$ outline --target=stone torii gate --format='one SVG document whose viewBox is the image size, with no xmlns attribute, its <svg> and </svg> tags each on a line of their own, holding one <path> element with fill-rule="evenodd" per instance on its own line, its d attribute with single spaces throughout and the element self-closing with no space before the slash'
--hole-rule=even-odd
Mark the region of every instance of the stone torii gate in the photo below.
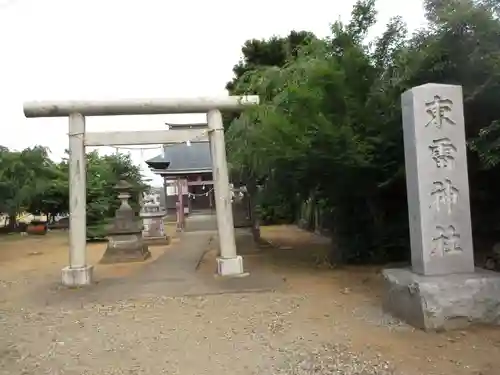
<svg viewBox="0 0 500 375">
<path fill-rule="evenodd" d="M 91 285 L 93 277 L 93 266 L 88 264 L 86 258 L 86 175 L 85 146 L 91 146 L 143 145 L 150 144 L 169 144 L 185 142 L 206 137 L 208 133 L 212 158 L 216 204 L 216 213 L 220 246 L 220 255 L 217 261 L 218 273 L 223 276 L 234 276 L 243 274 L 243 260 L 236 252 L 234 229 L 222 117 L 220 110 L 241 111 L 246 107 L 259 104 L 259 96 L 229 96 L 217 98 L 131 99 L 107 101 L 66 101 L 58 102 L 46 101 L 24 102 L 24 113 L 27 118 L 56 117 L 69 117 L 69 159 L 70 189 L 69 193 L 70 225 L 69 266 L 62 269 L 62 284 L 69 286 Z M 85 132 L 85 116 L 143 115 L 164 114 L 187 114 L 189 113 L 207 113 L 207 129 L 199 129 L 147 131 Z"/>
</svg>

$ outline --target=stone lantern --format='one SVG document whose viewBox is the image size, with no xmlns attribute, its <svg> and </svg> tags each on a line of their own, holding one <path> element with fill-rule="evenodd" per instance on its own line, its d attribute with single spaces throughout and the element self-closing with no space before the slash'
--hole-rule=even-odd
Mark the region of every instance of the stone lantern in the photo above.
<svg viewBox="0 0 500 375">
<path fill-rule="evenodd" d="M 141 221 L 137 216 L 128 202 L 131 195 L 132 186 L 126 180 L 120 180 L 115 188 L 118 192 L 118 197 L 121 201 L 121 206 L 116 210 L 114 221 L 112 226 L 108 233 L 108 245 L 100 263 L 116 263 L 142 261 L 150 257 L 150 253 L 147 246 L 144 242 L 142 236 L 142 225 Z"/>
<path fill-rule="evenodd" d="M 144 199 L 140 216 L 143 222 L 143 227 L 142 234 L 145 242 L 150 245 L 165 245 L 169 243 L 169 239 L 165 232 L 164 222 L 163 218 L 167 214 L 160 208 L 160 204 L 156 202 L 153 196 L 147 195 Z"/>
</svg>

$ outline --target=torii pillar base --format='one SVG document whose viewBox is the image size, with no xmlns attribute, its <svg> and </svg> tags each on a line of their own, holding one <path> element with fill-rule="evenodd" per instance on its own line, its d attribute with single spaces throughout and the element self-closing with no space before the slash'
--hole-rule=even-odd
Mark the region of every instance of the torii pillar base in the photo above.
<svg viewBox="0 0 500 375">
<path fill-rule="evenodd" d="M 91 285 L 93 281 L 93 269 L 94 269 L 92 265 L 88 265 L 81 267 L 73 267 L 75 268 L 69 266 L 62 269 L 62 285 L 69 287 L 78 287 Z"/>
<path fill-rule="evenodd" d="M 238 256 L 231 258 L 227 258 L 217 257 L 217 275 L 224 277 L 244 277 L 250 275 L 244 271 L 243 264 L 243 260 L 242 256 Z"/>
</svg>

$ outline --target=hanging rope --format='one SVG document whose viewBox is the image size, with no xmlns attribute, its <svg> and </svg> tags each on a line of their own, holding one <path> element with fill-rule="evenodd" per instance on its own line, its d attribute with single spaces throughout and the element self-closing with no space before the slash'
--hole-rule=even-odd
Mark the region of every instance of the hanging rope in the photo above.
<svg viewBox="0 0 500 375">
<path fill-rule="evenodd" d="M 197 194 L 188 192 L 188 197 L 191 198 L 195 199 L 198 195 L 198 197 L 205 196 L 209 196 L 209 195 L 214 189 L 212 188 L 206 192 L 200 193 Z"/>
</svg>

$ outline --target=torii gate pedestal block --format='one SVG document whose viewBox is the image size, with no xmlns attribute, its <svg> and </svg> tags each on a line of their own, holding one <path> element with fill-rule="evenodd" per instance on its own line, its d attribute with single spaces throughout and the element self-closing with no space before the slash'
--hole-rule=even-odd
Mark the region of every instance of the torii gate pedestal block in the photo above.
<svg viewBox="0 0 500 375">
<path fill-rule="evenodd" d="M 62 269 L 62 284 L 69 287 L 76 287 L 88 285 L 92 284 L 93 276 L 93 269 L 94 269 L 92 265 L 87 265 L 82 267 L 75 267 L 67 266 Z"/>
<path fill-rule="evenodd" d="M 128 203 L 130 196 L 129 191 L 132 186 L 123 180 L 119 182 L 115 188 L 120 192 L 119 197 L 122 201 L 121 207 L 117 210 L 113 226 L 109 233 L 108 245 L 100 263 L 104 264 L 143 261 L 151 256 L 148 247 L 144 242 L 142 236 L 142 223 Z"/>
<path fill-rule="evenodd" d="M 249 275 L 249 273 L 245 272 L 243 266 L 243 257 L 239 255 L 233 258 L 227 258 L 217 257 L 217 272 L 218 276 L 229 277 L 244 277 Z"/>
</svg>

